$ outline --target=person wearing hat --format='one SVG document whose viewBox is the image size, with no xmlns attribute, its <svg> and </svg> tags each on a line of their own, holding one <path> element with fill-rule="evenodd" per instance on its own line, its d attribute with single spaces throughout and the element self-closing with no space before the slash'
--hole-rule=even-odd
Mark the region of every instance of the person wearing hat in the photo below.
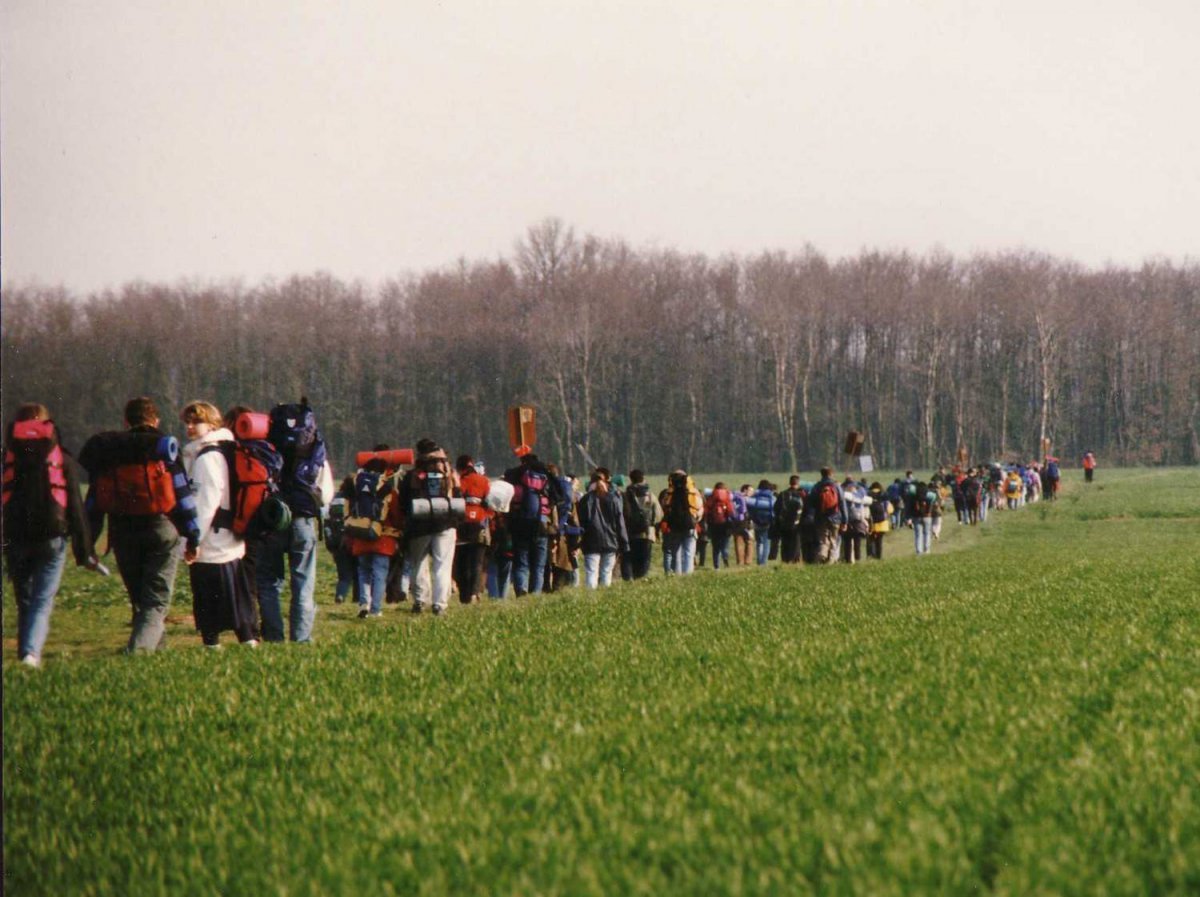
<svg viewBox="0 0 1200 897">
<path fill-rule="evenodd" d="M 411 570 L 412 613 L 420 614 L 431 599 L 433 614 L 440 615 L 446 611 L 451 590 L 459 516 L 455 516 L 450 498 L 458 493 L 458 480 L 445 451 L 433 439 L 423 438 L 416 445 L 416 463 L 406 474 L 400 486 L 400 500 L 407 517 L 404 532 L 405 558 Z"/>
</svg>

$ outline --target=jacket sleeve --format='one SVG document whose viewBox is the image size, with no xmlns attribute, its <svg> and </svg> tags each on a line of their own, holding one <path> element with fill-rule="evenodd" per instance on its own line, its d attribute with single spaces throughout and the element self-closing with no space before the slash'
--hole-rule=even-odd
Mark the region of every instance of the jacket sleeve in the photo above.
<svg viewBox="0 0 1200 897">
<path fill-rule="evenodd" d="M 628 552 L 629 548 L 629 539 L 625 521 L 624 509 L 622 502 L 614 500 L 613 505 L 616 518 L 616 531 L 618 539 L 618 547 L 621 552 Z"/>
<path fill-rule="evenodd" d="M 193 550 L 198 546 L 200 539 L 200 529 L 198 525 L 195 500 L 181 458 L 177 458 L 169 467 L 175 492 L 176 503 L 169 516 L 178 533 L 185 539 L 187 548 Z"/>
<path fill-rule="evenodd" d="M 224 506 L 229 506 L 228 494 L 229 484 L 227 465 L 221 450 L 209 450 L 197 457 L 193 465 L 191 486 L 194 491 L 195 519 L 197 526 L 197 544 L 206 538 L 212 527 L 216 513 Z"/>
<path fill-rule="evenodd" d="M 64 452 L 68 499 L 68 524 L 73 552 L 77 565 L 84 565 L 94 553 L 94 542 L 93 531 L 84 508 L 80 487 L 81 469 L 77 462 Z"/>
</svg>

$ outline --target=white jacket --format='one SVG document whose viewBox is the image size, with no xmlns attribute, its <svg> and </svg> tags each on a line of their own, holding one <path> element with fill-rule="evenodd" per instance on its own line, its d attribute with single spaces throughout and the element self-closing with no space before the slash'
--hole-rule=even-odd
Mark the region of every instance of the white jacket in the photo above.
<svg viewBox="0 0 1200 897">
<path fill-rule="evenodd" d="M 242 558 L 245 553 L 245 543 L 228 528 L 212 529 L 213 519 L 218 509 L 231 510 L 232 502 L 229 471 L 224 455 L 219 451 L 209 451 L 200 457 L 200 452 L 205 446 L 223 441 L 232 441 L 234 437 L 230 430 L 220 427 L 185 445 L 181 453 L 193 489 L 200 532 L 197 562 L 219 564 Z"/>
</svg>

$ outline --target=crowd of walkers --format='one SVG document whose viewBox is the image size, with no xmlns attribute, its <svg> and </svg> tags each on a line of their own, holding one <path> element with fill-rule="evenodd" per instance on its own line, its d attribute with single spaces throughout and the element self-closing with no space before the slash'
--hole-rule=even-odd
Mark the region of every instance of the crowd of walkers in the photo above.
<svg viewBox="0 0 1200 897">
<path fill-rule="evenodd" d="M 217 650 L 226 631 L 243 643 L 311 641 L 315 624 L 318 544 L 323 540 L 336 565 L 335 602 L 355 601 L 360 619 L 382 616 L 385 605 L 407 602 L 410 613 L 444 614 L 454 593 L 463 604 L 579 586 L 596 589 L 649 576 L 657 543 L 664 575 L 688 575 L 699 567 L 848 563 L 882 559 L 887 534 L 911 529 L 916 554 L 928 553 L 950 509 L 961 526 L 985 523 L 991 509 L 1010 509 L 1057 494 L 1060 472 L 1055 457 L 1041 463 L 940 469 L 925 482 L 908 473 L 889 484 L 837 477 L 826 467 L 814 483 L 793 475 L 784 489 L 766 480 L 733 488 L 722 481 L 702 490 L 684 469 L 671 471 L 666 488 L 655 492 L 640 469 L 614 475 L 604 467 L 593 468 L 585 483 L 521 445 L 518 463 L 494 478 L 469 454 L 451 458 L 433 439 L 421 439 L 412 450 L 381 444 L 356 456 L 357 470 L 336 486 L 323 438 L 308 400 L 277 405 L 265 414 L 240 405 L 223 412 L 207 401 L 190 402 L 178 415 L 188 438 L 183 446 L 165 432 L 153 399 L 141 396 L 126 403 L 123 429 L 93 435 L 75 458 L 64 447 L 46 406 L 23 404 L 6 430 L 3 488 L 4 553 L 18 609 L 18 656 L 23 664 L 39 666 L 69 544 L 78 565 L 106 574 L 92 537 L 107 526 L 107 541 L 131 604 L 129 652 L 161 649 L 179 561 L 187 566 L 195 624 L 204 645 Z M 1097 462 L 1089 451 L 1082 462 L 1089 483 Z M 286 588 L 290 598 L 286 626 L 281 603 Z"/>
</svg>

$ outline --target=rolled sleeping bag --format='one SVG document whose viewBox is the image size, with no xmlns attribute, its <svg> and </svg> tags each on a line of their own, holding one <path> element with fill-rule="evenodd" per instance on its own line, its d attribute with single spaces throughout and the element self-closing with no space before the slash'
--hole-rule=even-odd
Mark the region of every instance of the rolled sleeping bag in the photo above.
<svg viewBox="0 0 1200 897">
<path fill-rule="evenodd" d="M 234 434 L 238 440 L 267 440 L 270 427 L 270 417 L 267 413 L 249 412 L 244 412 L 236 418 L 234 425 Z"/>
<path fill-rule="evenodd" d="M 371 461 L 377 459 L 383 460 L 389 469 L 404 466 L 410 466 L 414 463 L 415 457 L 413 449 L 395 449 L 377 452 L 371 451 L 361 451 L 356 454 L 355 462 L 357 467 L 361 468 L 366 466 Z"/>
<path fill-rule="evenodd" d="M 466 504 L 464 498 L 413 498 L 410 516 L 413 521 L 445 522 L 449 520 L 460 521 L 466 518 Z"/>
<path fill-rule="evenodd" d="M 262 502 L 257 513 L 258 519 L 268 531 L 281 531 L 286 529 L 291 525 L 292 517 L 289 506 L 277 496 L 268 496 Z"/>
<path fill-rule="evenodd" d="M 514 486 L 503 479 L 495 479 L 490 481 L 490 486 L 486 501 L 489 508 L 498 513 L 508 513 L 514 494 Z"/>
</svg>

